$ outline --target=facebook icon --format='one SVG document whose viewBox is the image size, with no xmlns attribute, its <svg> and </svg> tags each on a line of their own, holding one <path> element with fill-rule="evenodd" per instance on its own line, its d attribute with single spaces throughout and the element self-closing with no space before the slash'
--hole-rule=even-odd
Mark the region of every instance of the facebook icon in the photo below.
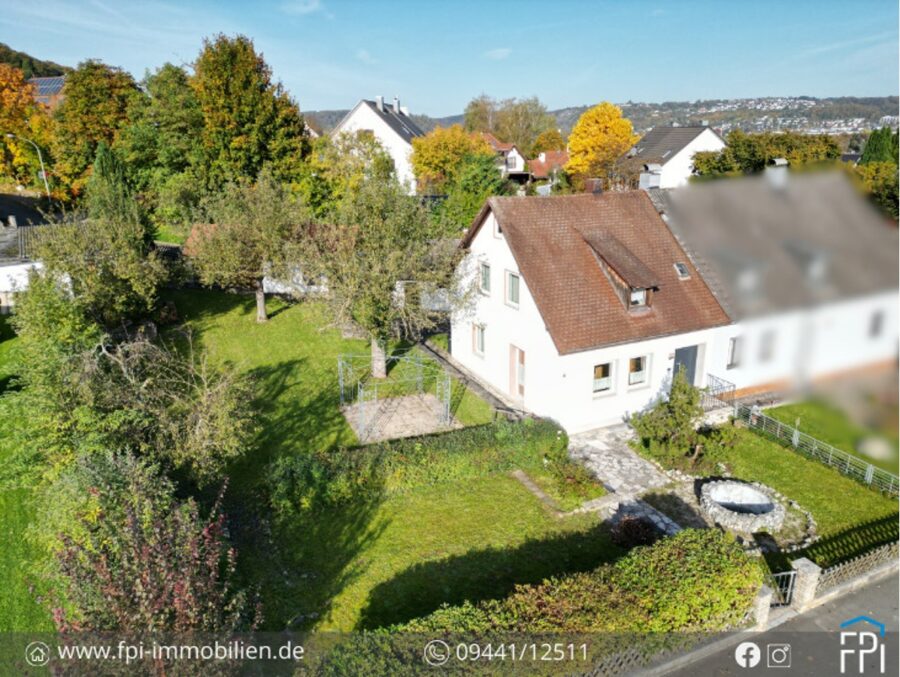
<svg viewBox="0 0 900 677">
<path fill-rule="evenodd" d="M 736 647 L 734 654 L 735 660 L 738 665 L 743 668 L 752 668 L 759 664 L 761 657 L 761 651 L 759 646 L 752 642 L 743 642 Z"/>
</svg>

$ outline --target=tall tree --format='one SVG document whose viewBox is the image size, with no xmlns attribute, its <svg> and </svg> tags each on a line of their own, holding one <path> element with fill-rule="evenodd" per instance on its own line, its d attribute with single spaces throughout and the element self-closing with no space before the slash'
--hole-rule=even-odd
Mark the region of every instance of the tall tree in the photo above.
<svg viewBox="0 0 900 677">
<path fill-rule="evenodd" d="M 496 101 L 486 94 L 483 94 L 471 100 L 467 105 L 464 112 L 464 128 L 470 132 L 492 132 L 495 130 L 496 116 L 498 105 Z"/>
<path fill-rule="evenodd" d="M 617 159 L 623 155 L 639 138 L 634 132 L 630 121 L 622 116 L 621 109 L 610 103 L 604 102 L 585 111 L 577 122 L 569 137 L 569 161 L 564 169 L 579 183 L 588 178 L 608 179 Z"/>
<path fill-rule="evenodd" d="M 478 154 L 494 157 L 494 151 L 484 138 L 478 134 L 465 131 L 459 124 L 448 127 L 437 127 L 424 136 L 413 139 L 411 161 L 420 193 L 434 193 L 444 191 L 448 183 L 452 182 L 465 157 Z"/>
<path fill-rule="evenodd" d="M 536 97 L 521 99 L 510 99 L 503 101 L 496 115 L 496 120 L 494 132 L 502 141 L 515 144 L 525 156 L 533 157 L 533 144 L 540 134 L 555 127 L 555 118 L 547 112 L 546 106 Z"/>
<path fill-rule="evenodd" d="M 203 119 L 199 104 L 184 69 L 170 64 L 166 64 L 147 76 L 143 83 L 148 96 L 136 99 L 129 114 L 130 124 L 123 129 L 114 147 L 127 166 L 129 177 L 158 222 L 166 223 L 174 220 L 184 220 L 199 196 L 196 189 L 188 195 L 188 203 L 181 206 L 181 210 L 164 210 L 167 189 L 174 183 L 197 183 L 194 174 L 198 173 L 202 159 L 200 140 L 203 127 Z"/>
<path fill-rule="evenodd" d="M 540 153 L 548 151 L 556 151 L 565 150 L 566 146 L 566 142 L 561 133 L 558 129 L 549 129 L 538 135 L 532 147 L 532 153 L 533 157 L 537 157 Z"/>
<path fill-rule="evenodd" d="M 392 158 L 370 131 L 360 130 L 354 133 L 343 133 L 334 137 L 326 135 L 316 139 L 296 187 L 315 217 L 326 218 L 339 207 L 340 203 L 366 181 L 397 182 Z"/>
<path fill-rule="evenodd" d="M 880 129 L 872 131 L 867 140 L 860 160 L 860 164 L 865 164 L 879 162 L 891 162 L 898 165 L 898 134 L 886 126 Z"/>
<path fill-rule="evenodd" d="M 280 179 L 295 168 L 308 151 L 306 128 L 298 109 L 285 93 L 281 85 L 272 81 L 271 69 L 256 51 L 251 39 L 240 35 L 232 38 L 221 34 L 204 41 L 203 49 L 195 62 L 191 83 L 203 114 L 202 144 L 204 177 L 208 188 L 215 189 L 230 181 L 256 178 L 265 164 L 270 164 Z"/>
<path fill-rule="evenodd" d="M 447 199 L 440 205 L 439 216 L 448 236 L 457 237 L 461 231 L 469 226 L 487 199 L 492 196 L 509 194 L 511 190 L 510 182 L 504 178 L 498 170 L 493 157 L 481 154 L 466 156 L 452 181 L 447 188 Z"/>
<path fill-rule="evenodd" d="M 29 143 L 18 138 L 7 138 L 6 133 L 18 134 L 31 139 L 33 128 L 37 122 L 34 118 L 47 115 L 34 101 L 34 86 L 28 82 L 20 69 L 0 63 L 0 175 L 9 177 L 15 180 L 31 180 L 36 178 L 34 171 L 40 166 Z"/>
<path fill-rule="evenodd" d="M 69 277 L 74 298 L 92 319 L 105 327 L 110 328 L 145 314 L 155 305 L 158 288 L 167 274 L 162 262 L 151 248 L 153 234 L 124 179 L 124 171 L 115 154 L 103 143 L 98 149 L 96 162 L 87 186 L 88 219 L 64 221 L 44 230 L 38 242 L 38 255 L 48 270 Z"/>
<path fill-rule="evenodd" d="M 299 258 L 303 261 L 304 272 L 325 279 L 328 288 L 327 299 L 339 322 L 356 324 L 367 332 L 371 340 L 373 377 L 386 376 L 386 342 L 392 338 L 417 338 L 423 330 L 434 327 L 441 315 L 422 300 L 440 288 L 452 291 L 456 289 L 453 279 L 454 264 L 459 253 L 454 240 L 436 238 L 438 233 L 421 201 L 406 194 L 399 185 L 368 180 L 342 204 L 333 225 L 313 227 L 300 242 Z"/>
<path fill-rule="evenodd" d="M 287 261 L 285 248 L 292 235 L 305 219 L 303 209 L 290 196 L 269 170 L 263 170 L 255 184 L 246 179 L 239 182 L 227 184 L 221 192 L 210 196 L 204 205 L 210 223 L 195 227 L 185 246 L 185 251 L 198 270 L 203 284 L 255 289 L 258 322 L 265 322 L 267 318 L 263 280 L 268 275 L 286 279 L 294 274 Z"/>
<path fill-rule="evenodd" d="M 135 98 L 143 96 L 132 76 L 120 69 L 108 66 L 96 60 L 90 60 L 80 63 L 78 68 L 68 74 L 63 91 L 64 99 L 54 112 L 55 128 L 54 152 L 56 159 L 55 170 L 68 189 L 75 195 L 80 194 L 85 185 L 88 169 L 93 161 L 100 143 L 112 144 L 128 120 L 128 112 Z"/>
</svg>

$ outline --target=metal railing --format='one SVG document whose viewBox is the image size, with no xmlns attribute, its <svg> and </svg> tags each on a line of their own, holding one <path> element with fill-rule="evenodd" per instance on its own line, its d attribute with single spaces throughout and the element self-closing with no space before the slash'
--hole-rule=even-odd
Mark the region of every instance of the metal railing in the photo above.
<svg viewBox="0 0 900 677">
<path fill-rule="evenodd" d="M 727 406 L 734 406 L 735 396 L 735 384 L 731 382 L 711 374 L 707 374 L 707 387 L 700 390 L 701 396 L 701 405 L 706 412 L 715 409 Z"/>
<path fill-rule="evenodd" d="M 746 405 L 737 405 L 734 418 L 745 422 L 750 428 L 792 448 L 803 455 L 831 467 L 869 487 L 883 492 L 892 497 L 896 497 L 900 488 L 900 480 L 897 475 L 876 467 L 866 461 L 810 436 L 788 424 L 781 422 L 762 413 L 759 408 Z"/>
<path fill-rule="evenodd" d="M 797 574 L 795 570 L 786 572 L 773 573 L 771 576 L 771 582 L 773 590 L 773 595 L 770 607 L 775 608 L 789 606 L 791 603 Z"/>
</svg>

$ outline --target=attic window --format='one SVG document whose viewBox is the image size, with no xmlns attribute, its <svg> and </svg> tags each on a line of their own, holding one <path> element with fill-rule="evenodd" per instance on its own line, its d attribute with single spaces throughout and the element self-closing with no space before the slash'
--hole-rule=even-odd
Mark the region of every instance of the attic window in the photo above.
<svg viewBox="0 0 900 677">
<path fill-rule="evenodd" d="M 685 263 L 681 262 L 674 263 L 674 267 L 677 273 L 679 279 L 683 280 L 690 278 L 690 272 Z"/>
<path fill-rule="evenodd" d="M 647 289 L 632 289 L 630 295 L 630 307 L 634 308 L 646 306 L 647 302 Z"/>
</svg>

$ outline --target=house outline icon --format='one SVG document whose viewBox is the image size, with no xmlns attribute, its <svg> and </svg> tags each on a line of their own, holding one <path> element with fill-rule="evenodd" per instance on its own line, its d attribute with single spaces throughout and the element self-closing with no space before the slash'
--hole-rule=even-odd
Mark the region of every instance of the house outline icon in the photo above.
<svg viewBox="0 0 900 677">
<path fill-rule="evenodd" d="M 886 628 L 884 624 L 870 617 L 863 615 L 845 621 L 840 624 L 840 628 L 843 629 L 858 623 L 868 623 L 879 628 L 879 636 L 883 638 L 885 635 Z"/>
</svg>

